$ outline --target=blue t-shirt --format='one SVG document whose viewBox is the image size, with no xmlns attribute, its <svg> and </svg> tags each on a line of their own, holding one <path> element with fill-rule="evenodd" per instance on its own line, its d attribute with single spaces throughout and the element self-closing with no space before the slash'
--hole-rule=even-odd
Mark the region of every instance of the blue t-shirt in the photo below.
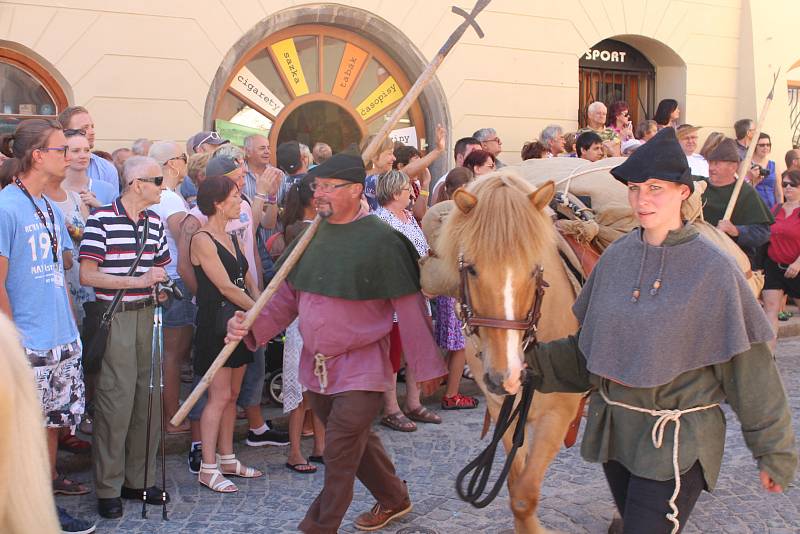
<svg viewBox="0 0 800 534">
<path fill-rule="evenodd" d="M 118 195 L 113 187 L 107 183 L 97 179 L 90 179 L 90 190 L 94 193 L 96 198 L 103 205 L 107 205 L 112 204 Z"/>
<path fill-rule="evenodd" d="M 29 199 L 14 183 L 0 190 L 0 255 L 8 258 L 8 270 L 5 286 L 11 306 L 14 322 L 22 337 L 24 347 L 34 350 L 47 350 L 75 341 L 79 336 L 71 309 L 64 276 L 63 251 L 72 249 L 72 241 L 67 230 L 64 217 L 59 208 L 50 202 L 54 214 L 60 256 L 57 263 L 53 262 L 50 238 Z M 51 234 L 53 230 L 44 200 L 40 198 L 34 200 L 44 216 Z"/>
<path fill-rule="evenodd" d="M 98 180 L 109 184 L 112 188 L 114 192 L 114 197 L 118 196 L 120 191 L 119 174 L 115 166 L 108 161 L 92 153 L 90 156 L 90 163 L 87 169 L 87 175 L 94 180 Z M 104 204 L 106 203 L 101 200 Z"/>
</svg>

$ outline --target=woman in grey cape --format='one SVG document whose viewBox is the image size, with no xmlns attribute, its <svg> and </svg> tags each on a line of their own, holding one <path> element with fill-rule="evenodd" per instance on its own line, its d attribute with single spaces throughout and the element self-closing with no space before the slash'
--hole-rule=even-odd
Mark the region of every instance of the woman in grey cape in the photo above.
<svg viewBox="0 0 800 534">
<path fill-rule="evenodd" d="M 580 452 L 587 461 L 602 463 L 616 506 L 623 518 L 624 533 L 676 533 L 682 530 L 702 489 L 712 491 L 718 479 L 725 440 L 725 417 L 719 405 L 727 401 L 741 422 L 744 438 L 757 463 L 763 488 L 770 492 L 781 492 L 793 480 L 798 460 L 786 394 L 768 344 L 775 334 L 735 262 L 680 219 L 681 202 L 694 191 L 689 168 L 672 128 L 665 128 L 611 173 L 628 186 L 629 200 L 641 226 L 606 249 L 572 309 L 582 326 L 578 334 L 528 349 L 525 358 L 540 392 L 576 392 L 592 390 L 587 425 Z"/>
</svg>

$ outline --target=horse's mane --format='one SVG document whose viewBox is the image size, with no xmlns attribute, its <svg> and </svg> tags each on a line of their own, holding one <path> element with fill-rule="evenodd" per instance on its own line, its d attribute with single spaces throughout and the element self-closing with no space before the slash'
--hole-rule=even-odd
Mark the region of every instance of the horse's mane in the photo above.
<svg viewBox="0 0 800 534">
<path fill-rule="evenodd" d="M 528 267 L 540 262 L 545 247 L 555 247 L 555 235 L 552 222 L 546 214 L 535 208 L 528 197 L 535 189 L 515 172 L 501 170 L 480 178 L 467 186 L 466 190 L 477 198 L 477 205 L 466 215 L 457 206 L 453 209 L 443 226 L 437 245 L 437 252 L 448 266 L 455 266 L 459 253 L 463 253 L 468 261 L 475 262 L 482 260 L 520 263 Z"/>
</svg>

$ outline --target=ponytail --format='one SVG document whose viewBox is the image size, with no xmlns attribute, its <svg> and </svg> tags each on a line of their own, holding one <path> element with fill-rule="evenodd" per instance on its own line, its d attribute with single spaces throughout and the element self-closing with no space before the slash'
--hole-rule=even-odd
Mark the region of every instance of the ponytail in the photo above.
<svg viewBox="0 0 800 534">
<path fill-rule="evenodd" d="M 15 138 L 15 134 L 6 134 L 1 136 L 0 137 L 0 153 L 10 158 L 14 158 L 12 151 L 12 144 Z"/>
<path fill-rule="evenodd" d="M 28 119 L 20 122 L 14 133 L 0 136 L 0 151 L 11 159 L 4 163 L 0 175 L 0 180 L 5 179 L 8 172 L 11 177 L 27 173 L 31 168 L 33 163 L 32 158 L 33 151 L 45 146 L 49 137 L 54 130 L 62 130 L 61 124 L 51 119 Z"/>
</svg>

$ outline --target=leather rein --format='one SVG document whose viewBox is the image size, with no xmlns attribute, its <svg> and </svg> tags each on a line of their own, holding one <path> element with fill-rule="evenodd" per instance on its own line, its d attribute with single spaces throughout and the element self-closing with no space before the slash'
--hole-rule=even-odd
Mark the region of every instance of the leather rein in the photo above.
<svg viewBox="0 0 800 534">
<path fill-rule="evenodd" d="M 516 395 L 506 395 L 496 421 L 493 436 L 487 447 L 458 473 L 456 480 L 456 489 L 460 498 L 477 508 L 483 508 L 492 502 L 500 492 L 512 466 L 517 451 L 524 444 L 527 415 L 532 402 L 536 381 L 530 370 L 526 369 L 523 374 L 523 382 L 519 404 L 515 405 Z M 533 302 L 525 320 L 508 320 L 476 316 L 471 301 L 468 279 L 472 265 L 464 260 L 464 255 L 460 254 L 458 258 L 458 265 L 460 276 L 459 301 L 460 307 L 459 313 L 465 335 L 479 335 L 478 327 L 518 330 L 524 331 L 523 352 L 530 343 L 537 344 L 538 322 L 541 316 L 541 307 L 547 284 L 543 277 L 543 269 L 540 264 L 534 267 L 534 275 L 536 289 Z M 488 484 L 497 448 L 506 432 L 513 426 L 516 418 L 516 424 L 512 437 L 512 446 L 508 452 L 500 474 L 484 498 L 483 495 Z M 465 480 L 469 478 L 465 488 Z"/>
</svg>

